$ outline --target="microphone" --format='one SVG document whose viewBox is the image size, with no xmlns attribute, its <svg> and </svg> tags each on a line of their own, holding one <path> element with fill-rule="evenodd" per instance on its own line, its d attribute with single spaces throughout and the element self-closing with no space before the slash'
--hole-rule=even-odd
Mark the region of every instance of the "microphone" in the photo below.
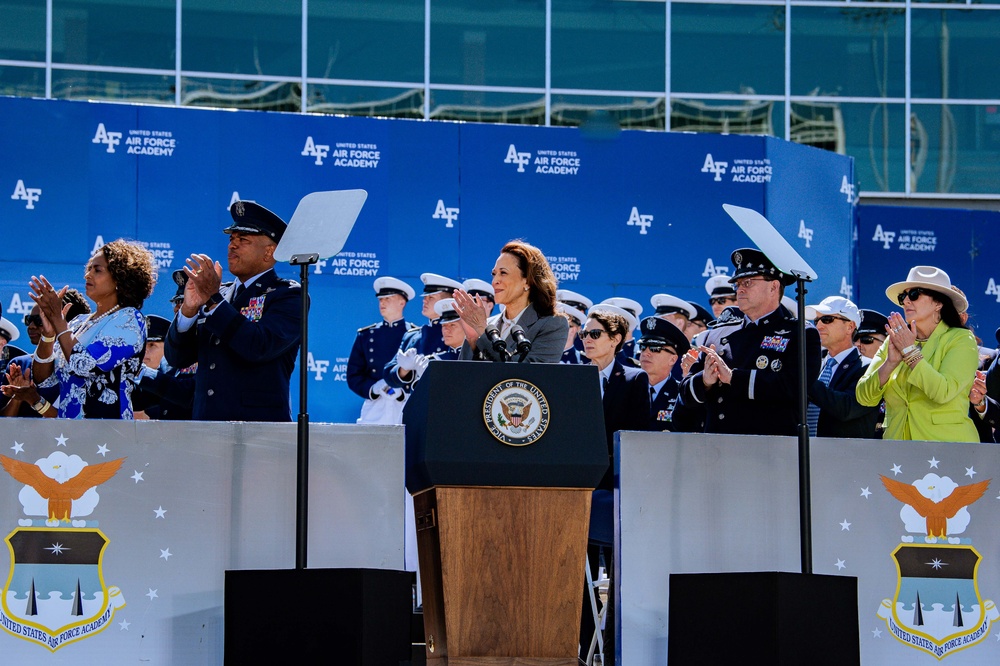
<svg viewBox="0 0 1000 666">
<path fill-rule="evenodd" d="M 530 351 L 532 345 L 530 340 L 528 340 L 522 327 L 516 325 L 511 328 L 511 336 L 516 345 L 516 351 L 521 354 L 517 362 L 522 362 Z"/>
<path fill-rule="evenodd" d="M 499 330 L 495 325 L 491 325 L 486 329 L 485 334 L 491 343 L 494 351 L 500 355 L 502 363 L 511 358 L 507 350 L 507 345 L 501 337 Z"/>
</svg>

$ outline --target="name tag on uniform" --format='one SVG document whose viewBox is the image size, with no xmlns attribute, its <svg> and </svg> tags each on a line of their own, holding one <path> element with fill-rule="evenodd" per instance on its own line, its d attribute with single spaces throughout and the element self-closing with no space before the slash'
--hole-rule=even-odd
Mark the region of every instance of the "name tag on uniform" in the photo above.
<svg viewBox="0 0 1000 666">
<path fill-rule="evenodd" d="M 259 296 L 250 299 L 249 303 L 240 310 L 241 314 L 250 321 L 257 321 L 261 319 L 265 296 Z"/>
<path fill-rule="evenodd" d="M 772 350 L 783 352 L 786 350 L 790 338 L 786 338 L 779 336 L 768 336 L 763 339 L 761 345 L 761 349 Z"/>
</svg>

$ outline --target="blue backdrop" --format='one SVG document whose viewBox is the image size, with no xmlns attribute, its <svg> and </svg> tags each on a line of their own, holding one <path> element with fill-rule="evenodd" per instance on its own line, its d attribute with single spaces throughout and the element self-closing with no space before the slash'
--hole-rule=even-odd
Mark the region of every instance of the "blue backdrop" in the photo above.
<svg viewBox="0 0 1000 666">
<path fill-rule="evenodd" d="M 760 210 L 820 274 L 808 300 L 856 289 L 851 234 L 867 222 L 855 219 L 853 163 L 846 157 L 765 137 L 624 131 L 612 138 L 593 139 L 574 128 L 549 128 L 152 107 L 0 97 L 0 180 L 9 196 L 0 198 L 4 253 L 0 265 L 0 295 L 7 318 L 16 320 L 31 307 L 26 281 L 34 273 L 82 289 L 83 264 L 98 245 L 118 237 L 139 239 L 158 255 L 161 280 L 144 311 L 170 316 L 171 274 L 194 251 L 224 260 L 229 203 L 236 198 L 256 200 L 288 220 L 301 197 L 313 191 L 364 188 L 370 196 L 341 255 L 315 266 L 310 276 L 310 414 L 314 421 L 354 421 L 362 403 L 346 386 L 344 371 L 356 330 L 379 318 L 371 284 L 377 276 L 393 275 L 418 288 L 420 272 L 487 279 L 501 244 L 519 236 L 539 246 L 550 259 L 563 286 L 599 301 L 614 295 L 631 297 L 648 308 L 653 293 L 664 292 L 708 305 L 703 283 L 714 273 L 730 273 L 730 252 L 750 242 L 722 209 L 723 202 Z M 422 324 L 419 303 L 410 303 L 405 314 L 409 320 Z M 286 266 L 278 272 L 296 278 L 296 271 Z"/>
</svg>

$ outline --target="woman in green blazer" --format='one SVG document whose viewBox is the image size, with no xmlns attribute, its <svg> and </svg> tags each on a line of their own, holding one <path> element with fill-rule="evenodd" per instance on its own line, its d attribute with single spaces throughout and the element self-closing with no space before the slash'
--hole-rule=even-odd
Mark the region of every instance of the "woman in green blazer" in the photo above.
<svg viewBox="0 0 1000 666">
<path fill-rule="evenodd" d="M 911 269 L 906 281 L 893 284 L 886 291 L 887 298 L 903 307 L 905 317 L 893 312 L 886 327 L 887 337 L 855 389 L 858 403 L 875 407 L 884 398 L 886 410 L 884 439 L 965 442 L 979 442 L 979 435 L 969 416 L 969 394 L 979 362 L 977 345 L 973 333 L 962 324 L 959 314 L 967 309 L 967 301 L 961 293 L 953 289 L 948 274 L 936 267 L 918 266 Z"/>
</svg>

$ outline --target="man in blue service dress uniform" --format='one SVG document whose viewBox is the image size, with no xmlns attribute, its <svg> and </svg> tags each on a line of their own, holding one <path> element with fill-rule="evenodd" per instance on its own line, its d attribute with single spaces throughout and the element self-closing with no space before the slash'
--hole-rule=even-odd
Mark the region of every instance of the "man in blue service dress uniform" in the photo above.
<svg viewBox="0 0 1000 666">
<path fill-rule="evenodd" d="M 415 290 L 404 282 L 392 277 L 379 277 L 373 282 L 382 321 L 360 328 L 351 350 L 347 366 L 346 377 L 349 388 L 364 399 L 358 423 L 396 424 L 400 422 L 405 396 L 403 391 L 389 386 L 382 377 L 386 363 L 394 357 L 405 333 L 418 327 L 407 323 L 403 317 L 404 306 L 415 297 Z"/>
<path fill-rule="evenodd" d="M 236 201 L 229 207 L 234 224 L 223 230 L 230 236 L 227 259 L 229 271 L 237 278 L 233 283 L 221 284 L 221 265 L 204 254 L 192 254 L 184 269 L 188 277 L 181 306 L 169 329 L 165 347 L 167 362 L 174 367 L 185 368 L 197 362 L 192 419 L 198 420 L 243 421 L 291 421 L 289 384 L 301 340 L 302 289 L 296 281 L 280 278 L 275 271 L 274 252 L 286 228 L 284 221 L 271 211 L 251 201 Z"/>
<path fill-rule="evenodd" d="M 731 281 L 736 286 L 738 305 L 744 316 L 734 322 L 708 329 L 700 348 L 701 354 L 681 386 L 682 401 L 692 400 L 705 408 L 705 432 L 777 435 L 796 435 L 799 420 L 798 321 L 780 307 L 784 287 L 794 281 L 793 277 L 782 273 L 757 249 L 740 249 L 731 254 L 735 270 Z M 807 377 L 818 377 L 820 370 L 820 339 L 814 327 L 806 328 Z"/>
</svg>

